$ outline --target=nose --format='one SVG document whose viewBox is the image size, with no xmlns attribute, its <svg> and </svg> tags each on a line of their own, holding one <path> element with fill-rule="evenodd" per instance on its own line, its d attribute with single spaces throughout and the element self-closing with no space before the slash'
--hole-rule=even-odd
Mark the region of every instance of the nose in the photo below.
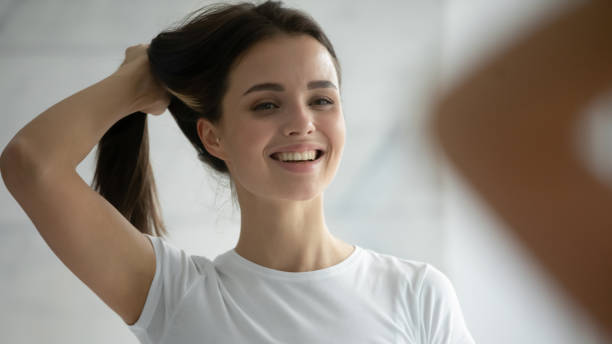
<svg viewBox="0 0 612 344">
<path fill-rule="evenodd" d="M 315 131 L 315 126 L 313 120 L 312 111 L 305 105 L 297 105 L 289 109 L 287 116 L 287 121 L 283 127 L 283 133 L 287 136 L 296 136 L 309 135 Z"/>
</svg>

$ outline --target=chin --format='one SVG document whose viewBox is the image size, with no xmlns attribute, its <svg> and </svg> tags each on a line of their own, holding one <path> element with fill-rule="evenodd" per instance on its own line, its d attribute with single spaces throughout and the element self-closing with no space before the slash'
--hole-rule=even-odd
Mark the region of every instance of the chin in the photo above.
<svg viewBox="0 0 612 344">
<path fill-rule="evenodd" d="M 279 189 L 274 197 L 285 201 L 307 201 L 312 200 L 322 195 L 324 189 L 319 186 L 317 187 L 309 188 L 303 187 L 299 188 L 295 188 L 291 190 L 284 190 L 284 192 Z"/>
<path fill-rule="evenodd" d="M 250 194 L 256 198 L 262 198 L 271 201 L 309 201 L 321 196 L 329 183 L 329 180 L 319 179 L 320 180 L 315 180 L 299 182 L 295 181 L 294 182 L 270 183 L 263 183 L 256 181 L 251 181 L 247 185 L 237 184 L 239 190 Z"/>
<path fill-rule="evenodd" d="M 289 197 L 285 198 L 285 200 L 290 201 L 309 201 L 321 196 L 322 193 L 317 193 L 315 194 L 306 194 L 296 195 L 292 195 Z"/>
</svg>

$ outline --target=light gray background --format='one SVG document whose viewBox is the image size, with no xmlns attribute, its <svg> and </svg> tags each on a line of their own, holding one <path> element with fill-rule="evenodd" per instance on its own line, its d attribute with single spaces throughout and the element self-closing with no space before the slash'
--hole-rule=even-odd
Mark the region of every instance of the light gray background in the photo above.
<svg viewBox="0 0 612 344">
<path fill-rule="evenodd" d="M 448 87 L 488 53 L 540 20 L 564 8 L 563 1 L 366 1 L 287 1 L 309 12 L 323 26 L 337 49 L 343 69 L 343 98 L 347 129 L 347 138 L 343 160 L 336 178 L 325 194 L 327 222 L 333 233 L 353 244 L 405 258 L 430 262 L 446 273 L 454 284 L 470 331 L 478 343 L 606 343 L 581 311 L 571 303 L 478 198 L 440 157 L 425 135 L 423 125 L 437 87 Z M 51 105 L 110 74 L 119 66 L 126 46 L 148 41 L 158 32 L 208 1 L 126 1 L 112 0 L 72 1 L 66 0 L 48 1 L 0 0 L 0 102 L 3 106 L 0 123 L 0 147 L 4 147 L 20 128 Z M 47 246 L 22 210 L 0 182 L 0 343 L 137 343 L 121 319 L 62 264 Z M 213 258 L 235 246 L 239 229 L 238 211 L 233 211 L 227 187 L 206 173 L 170 116 L 149 117 L 152 162 L 164 215 L 171 235 L 170 241 L 189 252 Z M 610 161 L 602 158 L 611 142 L 609 113 L 610 102 L 603 98 L 590 112 L 584 143 L 585 159 L 602 178 L 610 178 Z M 93 151 L 77 169 L 86 182 L 91 182 L 94 166 Z"/>
</svg>

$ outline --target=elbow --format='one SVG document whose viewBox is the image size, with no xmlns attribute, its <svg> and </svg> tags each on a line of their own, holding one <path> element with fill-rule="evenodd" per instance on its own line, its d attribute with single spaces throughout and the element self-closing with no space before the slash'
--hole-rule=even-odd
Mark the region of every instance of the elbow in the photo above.
<svg viewBox="0 0 612 344">
<path fill-rule="evenodd" d="M 0 172 L 2 176 L 3 181 L 9 191 L 14 187 L 17 182 L 18 178 L 20 174 L 19 169 L 19 165 L 23 165 L 22 161 L 23 149 L 20 144 L 16 142 L 16 138 L 12 139 L 3 150 L 0 156 Z"/>
<path fill-rule="evenodd" d="M 9 191 L 16 187 L 25 183 L 32 179 L 42 175 L 42 168 L 36 164 L 31 154 L 28 153 L 27 143 L 26 143 L 17 136 L 11 140 L 3 150 L 0 156 L 0 171 L 4 183 Z"/>
</svg>

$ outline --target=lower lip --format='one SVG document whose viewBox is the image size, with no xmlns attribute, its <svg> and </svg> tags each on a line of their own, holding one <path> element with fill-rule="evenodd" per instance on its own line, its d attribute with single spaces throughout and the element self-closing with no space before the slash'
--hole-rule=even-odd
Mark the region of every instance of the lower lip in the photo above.
<svg viewBox="0 0 612 344">
<path fill-rule="evenodd" d="M 322 154 L 318 159 L 311 161 L 294 163 L 281 161 L 270 158 L 271 159 L 285 169 L 291 172 L 302 173 L 306 173 L 314 171 L 318 166 L 322 160 L 322 159 L 325 154 Z"/>
</svg>

